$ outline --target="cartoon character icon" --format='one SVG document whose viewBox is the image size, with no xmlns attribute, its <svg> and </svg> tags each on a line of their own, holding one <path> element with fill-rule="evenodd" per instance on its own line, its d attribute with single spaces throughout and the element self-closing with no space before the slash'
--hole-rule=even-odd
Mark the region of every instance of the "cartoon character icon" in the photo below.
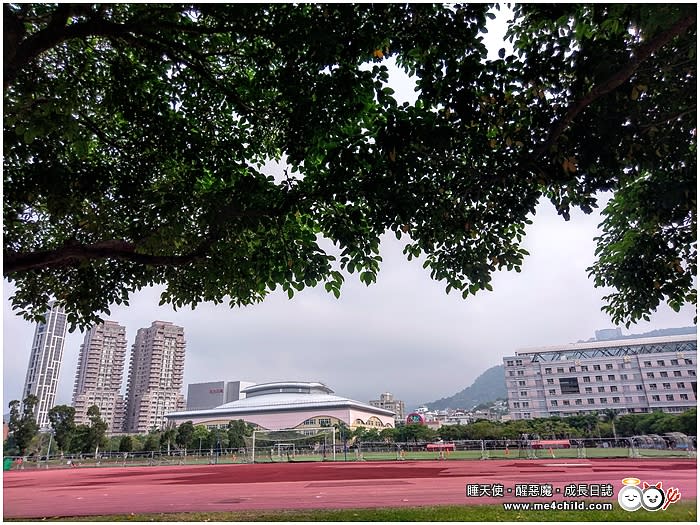
<svg viewBox="0 0 700 525">
<path fill-rule="evenodd" d="M 663 490 L 662 489 L 662 483 L 660 482 L 655 485 L 649 485 L 645 482 L 643 486 L 644 488 L 642 495 L 642 507 L 648 511 L 657 511 L 662 508 L 666 498 Z"/>
<path fill-rule="evenodd" d="M 626 485 L 618 492 L 618 502 L 621 508 L 627 511 L 632 512 L 637 510 L 642 507 L 643 491 L 635 485 Z"/>
</svg>

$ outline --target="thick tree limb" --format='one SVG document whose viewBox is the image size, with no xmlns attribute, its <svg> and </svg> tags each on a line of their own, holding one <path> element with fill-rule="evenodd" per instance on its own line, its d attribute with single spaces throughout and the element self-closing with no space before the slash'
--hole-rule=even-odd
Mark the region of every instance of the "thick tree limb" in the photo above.
<svg viewBox="0 0 700 525">
<path fill-rule="evenodd" d="M 696 16 L 690 16 L 681 20 L 666 31 L 660 34 L 638 49 L 634 56 L 626 66 L 601 83 L 597 85 L 584 97 L 570 104 L 563 118 L 555 122 L 550 130 L 546 140 L 535 149 L 532 155 L 532 160 L 536 160 L 552 146 L 580 113 L 599 98 L 614 90 L 628 80 L 651 55 L 666 45 L 674 38 L 684 33 L 696 23 Z"/>
<path fill-rule="evenodd" d="M 203 257 L 206 245 L 189 254 L 168 256 L 137 253 L 138 245 L 129 241 L 119 240 L 109 240 L 88 245 L 82 244 L 67 244 L 62 247 L 52 250 L 39 251 L 30 253 L 5 252 L 3 259 L 3 272 L 5 276 L 34 269 L 66 267 L 74 266 L 84 261 L 107 258 L 131 261 L 139 264 L 157 266 L 175 266 L 187 264 Z"/>
</svg>

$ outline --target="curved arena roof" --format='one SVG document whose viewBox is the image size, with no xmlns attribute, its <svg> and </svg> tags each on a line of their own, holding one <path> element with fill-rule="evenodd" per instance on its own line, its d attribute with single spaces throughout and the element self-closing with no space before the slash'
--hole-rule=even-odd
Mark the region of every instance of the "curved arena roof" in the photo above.
<svg viewBox="0 0 700 525">
<path fill-rule="evenodd" d="M 174 418 L 228 415 L 241 415 L 254 413 L 294 411 L 325 408 L 352 408 L 386 416 L 393 416 L 394 412 L 357 401 L 334 395 L 332 390 L 324 384 L 315 382 L 277 382 L 254 385 L 243 390 L 249 397 L 224 404 L 212 409 L 168 413 L 165 417 Z"/>
</svg>

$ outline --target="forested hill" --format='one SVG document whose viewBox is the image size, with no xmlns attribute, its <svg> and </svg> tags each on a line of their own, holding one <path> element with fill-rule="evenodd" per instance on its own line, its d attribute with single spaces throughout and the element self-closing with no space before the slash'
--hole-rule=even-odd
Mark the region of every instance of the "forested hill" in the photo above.
<svg viewBox="0 0 700 525">
<path fill-rule="evenodd" d="M 475 406 L 484 402 L 497 400 L 495 399 L 499 398 L 503 399 L 507 398 L 503 365 L 497 365 L 487 370 L 477 378 L 472 385 L 452 396 L 425 404 L 430 409 L 436 410 L 450 408 L 456 409 L 461 408 L 470 409 Z"/>
</svg>

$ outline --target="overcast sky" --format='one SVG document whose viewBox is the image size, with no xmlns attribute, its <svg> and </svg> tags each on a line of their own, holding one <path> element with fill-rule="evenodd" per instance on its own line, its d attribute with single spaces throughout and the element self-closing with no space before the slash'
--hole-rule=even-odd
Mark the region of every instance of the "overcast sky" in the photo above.
<svg viewBox="0 0 700 525">
<path fill-rule="evenodd" d="M 187 345 L 184 383 L 237 379 L 259 382 L 282 380 L 322 381 L 341 395 L 366 402 L 387 391 L 406 401 L 409 408 L 459 392 L 490 366 L 502 364 L 502 358 L 522 348 L 569 343 L 595 336 L 594 330 L 613 327 L 607 315 L 601 312 L 602 298 L 609 290 L 596 289 L 584 270 L 594 262 L 594 241 L 601 216 L 574 212 L 569 223 L 559 217 L 551 204 L 545 201 L 540 205 L 523 245 L 530 253 L 521 273 L 497 272 L 492 283 L 494 290 L 463 300 L 458 293 L 444 294 L 445 284 L 432 280 L 420 261 L 408 262 L 402 254 L 402 244 L 389 234 L 382 243 L 383 264 L 376 284 L 366 288 L 355 275 L 348 276 L 338 301 L 321 287 L 300 292 L 290 301 L 281 290 L 269 296 L 262 304 L 236 309 L 209 304 L 176 312 L 169 306 L 158 307 L 159 289 L 147 289 L 133 295 L 129 308 L 113 306 L 110 319 L 126 326 L 129 353 L 138 329 L 160 319 L 184 326 Z M 7 412 L 8 402 L 21 396 L 35 327 L 12 313 L 9 300 L 14 287 L 3 281 L 3 412 Z M 67 336 L 56 403 L 70 404 L 82 334 L 77 332 Z M 641 323 L 622 333 L 639 333 L 660 328 L 692 326 L 695 309 L 687 306 L 678 314 L 665 307 L 653 315 L 651 323 Z M 408 83 L 399 81 L 394 85 L 400 98 L 410 98 L 412 90 Z M 500 43 L 490 46 L 493 56 L 502 47 Z"/>
</svg>

